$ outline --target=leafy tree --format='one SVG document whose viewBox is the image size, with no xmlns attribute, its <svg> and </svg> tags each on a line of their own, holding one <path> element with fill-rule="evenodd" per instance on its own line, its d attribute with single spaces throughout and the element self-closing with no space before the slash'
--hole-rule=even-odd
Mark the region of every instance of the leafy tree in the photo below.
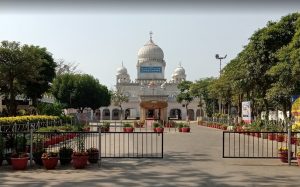
<svg viewBox="0 0 300 187">
<path fill-rule="evenodd" d="M 40 48 L 35 46 L 31 46 L 29 47 L 33 48 L 40 57 L 41 62 L 39 64 L 36 68 L 37 76 L 30 80 L 24 82 L 25 87 L 25 91 L 24 92 L 26 96 L 32 99 L 33 106 L 37 106 L 37 99 L 42 98 L 42 95 L 50 89 L 50 84 L 53 80 L 55 76 L 55 72 L 56 64 L 53 59 L 51 54 L 45 50 L 47 49 L 45 48 Z"/>
<path fill-rule="evenodd" d="M 77 84 L 77 79 L 79 79 L 79 75 L 73 74 L 64 74 L 57 76 L 53 81 L 53 83 L 51 89 L 53 96 L 60 102 L 64 105 L 69 108 L 74 108 L 78 107 L 75 104 L 75 95 Z"/>
<path fill-rule="evenodd" d="M 292 40 L 289 45 L 285 46 L 278 51 L 277 56 L 279 62 L 268 70 L 267 73 L 269 75 L 275 80 L 272 84 L 270 89 L 268 89 L 267 94 L 267 98 L 272 101 L 278 107 L 282 110 L 284 115 L 285 119 L 287 118 L 286 112 L 291 110 L 291 106 L 290 97 L 293 95 L 298 95 L 300 92 L 300 75 L 299 77 L 300 70 L 299 66 L 300 62 L 299 53 L 300 55 L 300 44 L 299 40 L 300 36 L 300 21 L 299 16 L 296 22 L 295 21 L 296 32 Z"/>
<path fill-rule="evenodd" d="M 81 109 L 82 112 L 84 108 L 85 108 L 89 107 L 94 110 L 101 107 L 102 106 L 107 106 L 110 104 L 111 96 L 106 86 L 100 84 L 98 80 L 91 76 L 91 75 L 84 74 L 82 75 L 78 75 L 79 77 L 77 80 L 75 94 L 75 101 L 73 102 L 77 108 Z"/>
<path fill-rule="evenodd" d="M 216 102 L 217 104 L 216 98 L 215 100 L 209 92 L 209 85 L 216 79 L 212 77 L 211 78 L 207 78 L 201 79 L 192 84 L 190 90 L 193 96 L 199 98 L 199 105 L 202 110 L 205 102 L 205 108 L 206 114 L 211 117 L 214 111 L 214 106 Z"/>
<path fill-rule="evenodd" d="M 35 46 L 29 45 L 25 45 L 21 46 L 19 42 L 14 42 L 2 41 L 0 45 L 0 92 L 4 95 L 9 115 L 16 115 L 17 108 L 16 95 L 22 95 L 26 96 L 27 93 L 29 98 L 30 97 L 34 99 L 40 97 L 42 93 L 48 89 L 48 85 L 54 75 L 51 73 L 51 69 L 48 64 L 55 67 L 55 63 L 51 59 L 51 55 L 47 52 L 45 48 L 40 48 Z M 32 84 L 36 84 L 34 89 Z M 39 74 L 44 73 L 44 76 Z M 32 91 L 29 89 L 33 89 Z"/>
<path fill-rule="evenodd" d="M 122 104 L 128 102 L 128 98 L 129 100 L 128 96 L 126 96 L 123 92 L 120 87 L 116 87 L 118 88 L 110 93 L 112 93 L 111 98 L 112 102 L 114 105 L 119 107 L 121 112 L 121 121 L 122 119 L 123 112 L 122 105 Z"/>
<path fill-rule="evenodd" d="M 94 110 L 102 106 L 108 106 L 110 103 L 111 96 L 106 86 L 100 84 L 99 81 L 90 75 L 84 74 L 70 74 L 66 73 L 56 77 L 56 78 L 53 82 L 52 88 L 52 92 L 55 98 L 60 102 L 66 105 L 67 107 L 80 109 L 82 112 L 84 108 L 91 108 Z"/>
<path fill-rule="evenodd" d="M 259 29 L 250 37 L 249 42 L 238 55 L 238 56 L 225 66 L 222 76 L 215 86 L 211 86 L 216 93 L 224 95 L 227 95 L 228 100 L 231 91 L 231 101 L 238 106 L 240 115 L 240 103 L 245 98 L 252 101 L 255 116 L 259 114 L 264 110 L 268 113 L 269 108 L 273 106 L 282 106 L 287 104 L 288 87 L 284 90 L 282 86 L 285 85 L 284 82 L 290 79 L 288 75 L 293 70 L 288 68 L 287 63 L 283 64 L 279 64 L 283 61 L 289 59 L 288 50 L 286 46 L 289 45 L 296 33 L 296 24 L 299 17 L 299 13 L 295 13 L 283 17 L 277 22 L 269 22 L 266 27 Z M 224 88 L 225 83 L 229 83 L 230 87 Z M 278 82 L 279 78 L 282 81 Z M 294 46 L 289 49 L 295 48 Z"/>
<path fill-rule="evenodd" d="M 177 96 L 176 99 L 177 102 L 183 104 L 184 104 L 184 107 L 185 105 L 187 116 L 188 114 L 188 106 L 189 104 L 193 99 L 194 98 L 190 90 L 191 86 L 193 83 L 190 81 L 182 81 L 182 82 L 177 85 L 179 86 L 177 86 L 180 92 Z"/>
</svg>

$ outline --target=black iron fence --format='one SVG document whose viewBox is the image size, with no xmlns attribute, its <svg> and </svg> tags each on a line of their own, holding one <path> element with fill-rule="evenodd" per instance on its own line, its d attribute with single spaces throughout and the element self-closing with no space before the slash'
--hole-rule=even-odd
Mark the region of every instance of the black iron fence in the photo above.
<svg viewBox="0 0 300 187">
<path fill-rule="evenodd" d="M 288 149 L 288 132 L 231 132 L 223 131 L 223 158 L 279 158 L 280 150 Z M 300 145 L 300 139 L 298 133 L 293 133 L 290 140 L 291 146 L 292 159 L 295 159 L 298 149 L 297 147 Z"/>
<path fill-rule="evenodd" d="M 62 163 L 62 160 L 70 159 L 72 152 L 91 151 L 98 152 L 97 160 L 101 160 L 103 158 L 163 158 L 163 133 L 149 132 L 102 132 L 98 127 L 98 131 L 82 132 L 36 132 L 32 131 L 14 132 L 0 132 L 0 150 L 3 156 L 3 160 L 7 160 L 7 162 L 2 162 L 8 164 L 11 154 L 19 152 L 24 152 L 30 155 L 31 164 L 33 163 L 40 164 L 41 160 L 40 159 L 43 152 L 58 152 Z M 1 162 L 1 155 L 0 160 Z"/>
</svg>

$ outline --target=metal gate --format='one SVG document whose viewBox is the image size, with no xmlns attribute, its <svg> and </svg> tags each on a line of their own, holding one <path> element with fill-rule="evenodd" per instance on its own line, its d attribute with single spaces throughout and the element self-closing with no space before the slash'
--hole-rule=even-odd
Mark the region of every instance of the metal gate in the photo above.
<svg viewBox="0 0 300 187">
<path fill-rule="evenodd" d="M 287 132 L 229 132 L 223 131 L 223 158 L 249 158 L 270 159 L 279 158 L 279 148 L 288 148 L 288 139 Z M 298 138 L 297 133 L 293 133 L 290 140 L 291 141 L 292 159 L 296 159 L 295 158 L 297 151 L 297 146 L 300 142 Z"/>
</svg>

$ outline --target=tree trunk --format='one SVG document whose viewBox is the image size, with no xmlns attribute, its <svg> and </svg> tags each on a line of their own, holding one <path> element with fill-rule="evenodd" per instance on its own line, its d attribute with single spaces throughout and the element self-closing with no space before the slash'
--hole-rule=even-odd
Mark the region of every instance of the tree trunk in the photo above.
<svg viewBox="0 0 300 187">
<path fill-rule="evenodd" d="M 284 121 L 287 121 L 287 106 L 285 102 L 283 105 L 283 111 Z"/>
<path fill-rule="evenodd" d="M 15 95 L 15 90 L 13 84 L 14 79 L 12 79 L 11 81 L 10 79 L 9 87 L 10 85 L 9 90 L 9 99 L 7 107 L 9 116 L 16 116 L 17 110 L 17 106 L 15 101 L 16 93 Z"/>
<path fill-rule="evenodd" d="M 186 109 L 186 112 L 187 116 L 186 118 L 189 122 L 189 117 L 188 108 L 188 104 L 185 105 Z"/>
<path fill-rule="evenodd" d="M 269 105 L 267 100 L 265 99 L 264 98 L 264 103 L 266 111 L 266 119 L 268 122 L 269 118 Z"/>
</svg>

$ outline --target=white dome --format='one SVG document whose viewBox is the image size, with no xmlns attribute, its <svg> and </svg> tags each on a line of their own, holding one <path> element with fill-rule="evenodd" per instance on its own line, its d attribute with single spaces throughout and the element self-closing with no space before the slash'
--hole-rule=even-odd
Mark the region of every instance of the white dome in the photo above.
<svg viewBox="0 0 300 187">
<path fill-rule="evenodd" d="M 174 71 L 173 75 L 176 76 L 177 75 L 181 75 L 185 76 L 185 69 L 183 67 L 179 66 L 180 67 L 177 67 Z"/>
<path fill-rule="evenodd" d="M 117 75 L 122 75 L 127 74 L 127 69 L 126 68 L 122 66 L 123 67 L 118 68 L 117 71 Z"/>
<path fill-rule="evenodd" d="M 152 40 L 151 38 L 150 41 L 145 44 L 138 52 L 138 59 L 142 60 L 143 59 L 159 60 L 163 60 L 164 58 L 164 54 L 161 48 L 155 44 Z"/>
</svg>

